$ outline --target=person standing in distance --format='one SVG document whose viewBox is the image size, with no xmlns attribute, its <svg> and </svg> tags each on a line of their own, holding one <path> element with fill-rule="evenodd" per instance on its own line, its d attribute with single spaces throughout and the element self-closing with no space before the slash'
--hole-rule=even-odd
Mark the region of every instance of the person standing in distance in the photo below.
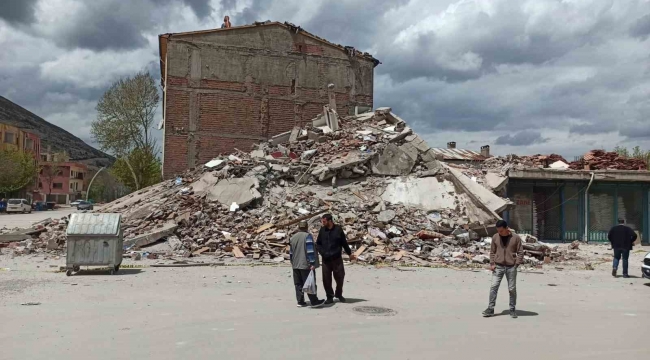
<svg viewBox="0 0 650 360">
<path fill-rule="evenodd" d="M 506 221 L 500 220 L 496 223 L 497 233 L 492 238 L 490 254 L 490 268 L 493 273 L 490 291 L 488 308 L 483 313 L 484 318 L 494 316 L 494 309 L 500 284 L 505 274 L 508 283 L 510 316 L 517 319 L 516 306 L 516 297 L 517 299 L 516 284 L 517 268 L 523 261 L 523 244 L 521 239 L 518 235 L 511 232 Z"/>
<path fill-rule="evenodd" d="M 323 261 L 322 268 L 323 285 L 327 296 L 326 304 L 332 304 L 334 296 L 338 298 L 341 303 L 347 301 L 343 296 L 343 286 L 345 274 L 344 264 L 341 253 L 343 249 L 350 256 L 350 260 L 355 260 L 347 241 L 346 236 L 341 226 L 334 224 L 332 214 L 324 214 L 321 218 L 322 227 L 319 232 L 317 240 L 317 247 Z M 332 287 L 332 274 L 336 282 L 336 292 Z"/>
<path fill-rule="evenodd" d="M 303 287 L 311 271 L 314 271 L 319 266 L 318 257 L 315 252 L 315 246 L 312 235 L 308 232 L 308 223 L 305 221 L 301 221 L 298 226 L 298 232 L 291 237 L 290 242 L 290 257 L 293 270 L 293 277 L 298 308 L 308 306 L 304 300 Z M 312 308 L 320 307 L 324 304 L 325 300 L 319 300 L 316 294 L 308 294 Z"/>
<path fill-rule="evenodd" d="M 637 238 L 637 234 L 629 227 L 625 225 L 625 219 L 618 219 L 618 225 L 611 228 L 608 234 L 608 238 L 611 244 L 614 254 L 612 276 L 617 278 L 617 269 L 622 256 L 623 262 L 623 278 L 629 278 L 628 269 L 628 263 L 629 255 Z"/>
</svg>

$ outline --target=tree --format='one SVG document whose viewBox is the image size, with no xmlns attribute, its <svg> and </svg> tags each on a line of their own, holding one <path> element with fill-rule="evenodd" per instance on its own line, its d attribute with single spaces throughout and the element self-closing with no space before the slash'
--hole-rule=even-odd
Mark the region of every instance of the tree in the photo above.
<svg viewBox="0 0 650 360">
<path fill-rule="evenodd" d="M 30 153 L 9 149 L 5 150 L 0 150 L 0 193 L 7 194 L 21 189 L 33 182 L 37 174 L 37 167 L 33 157 Z"/>
<path fill-rule="evenodd" d="M 54 179 L 58 176 L 62 175 L 63 171 L 64 170 L 60 167 L 53 164 L 49 164 L 41 166 L 41 173 L 46 181 L 48 186 L 47 187 L 48 190 L 47 195 L 51 195 Z"/>
<path fill-rule="evenodd" d="M 155 159 L 157 152 L 156 141 L 152 135 L 154 116 L 160 100 L 160 96 L 153 77 L 147 72 L 142 71 L 133 76 L 120 79 L 113 83 L 100 99 L 96 108 L 98 113 L 97 118 L 91 125 L 91 133 L 94 139 L 98 142 L 101 149 L 111 153 L 122 160 L 131 174 L 135 190 L 141 188 L 140 179 L 144 174 L 137 172 L 130 160 L 130 155 L 138 150 L 144 153 L 151 152 L 154 156 L 151 160 Z M 137 171 L 146 171 L 151 163 L 141 168 Z M 121 182 L 125 182 L 125 178 L 120 178 Z"/>
<path fill-rule="evenodd" d="M 144 149 L 135 149 L 126 157 L 117 159 L 110 170 L 110 173 L 122 181 L 124 185 L 131 189 L 137 189 L 138 185 L 142 188 L 153 185 L 161 181 L 161 162 L 149 147 Z M 137 183 L 135 183 L 133 178 L 129 174 L 130 170 L 127 164 L 131 164 L 137 175 Z"/>
</svg>

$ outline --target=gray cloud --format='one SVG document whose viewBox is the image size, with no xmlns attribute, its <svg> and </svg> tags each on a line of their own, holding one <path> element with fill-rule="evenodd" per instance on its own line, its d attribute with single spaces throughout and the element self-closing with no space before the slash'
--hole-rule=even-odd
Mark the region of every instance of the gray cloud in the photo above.
<svg viewBox="0 0 650 360">
<path fill-rule="evenodd" d="M 203 19 L 210 16 L 214 10 L 210 4 L 210 0 L 183 0 L 187 5 L 191 7 L 195 14 L 199 19 Z"/>
<path fill-rule="evenodd" d="M 375 71 L 375 106 L 390 106 L 417 131 L 441 146 L 450 138 L 470 144 L 496 143 L 495 152 L 502 148 L 523 153 L 556 152 L 568 157 L 583 153 L 591 148 L 620 144 L 650 147 L 650 135 L 644 125 L 650 118 L 650 74 L 647 63 L 650 53 L 650 11 L 645 0 L 586 0 L 578 2 L 560 2 L 553 0 L 377 0 L 315 0 L 308 2 L 300 0 L 111 0 L 79 1 L 63 15 L 55 9 L 45 17 L 37 12 L 54 0 L 22 1 L 11 0 L 15 8 L 0 13 L 0 94 L 16 102 L 84 138 L 88 138 L 86 126 L 95 117 L 94 103 L 112 80 L 144 68 L 159 77 L 156 34 L 220 27 L 223 15 L 230 15 L 234 26 L 265 20 L 290 21 L 321 37 L 371 53 L 383 62 Z"/>
<path fill-rule="evenodd" d="M 644 121 L 628 122 L 621 124 L 619 132 L 621 135 L 631 139 L 650 138 L 650 117 Z"/>
<path fill-rule="evenodd" d="M 642 39 L 646 39 L 650 34 L 650 13 L 636 20 L 632 25 L 630 29 L 630 34 L 635 37 Z"/>
<path fill-rule="evenodd" d="M 540 132 L 534 131 L 522 131 L 512 135 L 510 134 L 499 136 L 496 140 L 495 144 L 500 145 L 523 146 L 543 143 L 548 141 L 548 139 L 543 138 Z"/>
<path fill-rule="evenodd" d="M 2 0 L 2 9 L 0 12 L 0 19 L 3 19 L 10 23 L 16 24 L 21 23 L 31 23 L 34 19 L 34 7 L 37 0 Z"/>
</svg>

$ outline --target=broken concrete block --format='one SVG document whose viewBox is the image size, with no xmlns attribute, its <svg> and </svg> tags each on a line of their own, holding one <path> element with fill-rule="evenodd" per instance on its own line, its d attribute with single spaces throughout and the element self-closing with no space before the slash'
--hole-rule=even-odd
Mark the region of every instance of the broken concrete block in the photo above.
<svg viewBox="0 0 650 360">
<path fill-rule="evenodd" d="M 209 189 L 207 189 L 207 199 L 211 201 L 217 201 L 222 204 L 229 205 L 236 203 L 241 208 L 245 207 L 252 202 L 261 198 L 262 196 L 257 189 L 259 188 L 259 183 L 257 179 L 253 177 L 246 178 L 224 179 Z"/>
<path fill-rule="evenodd" d="M 417 148 L 419 153 L 424 153 L 430 150 L 430 146 L 421 138 L 416 134 L 414 134 L 407 137 L 406 140 L 407 141 L 415 147 Z"/>
<path fill-rule="evenodd" d="M 412 134 L 412 129 L 411 129 L 407 127 L 406 128 L 399 133 L 399 134 L 389 137 L 390 140 L 389 141 L 390 143 L 394 143 L 400 141 L 404 139 L 409 135 Z"/>
<path fill-rule="evenodd" d="M 490 260 L 488 256 L 484 255 L 476 255 L 472 260 L 472 262 L 482 264 L 486 264 L 490 262 Z"/>
<path fill-rule="evenodd" d="M 392 221 L 396 216 L 396 212 L 393 210 L 383 210 L 385 211 L 381 211 L 378 216 L 378 221 L 385 223 L 388 223 Z"/>
<path fill-rule="evenodd" d="M 400 145 L 400 149 L 407 153 L 414 161 L 417 161 L 418 152 L 417 148 L 410 143 L 406 143 L 401 146 Z"/>
<path fill-rule="evenodd" d="M 124 239 L 124 247 L 127 248 L 135 247 L 137 248 L 151 244 L 165 237 L 167 237 L 173 234 L 177 227 L 177 224 L 173 222 L 167 222 L 160 228 L 153 229 L 151 232 L 145 234 L 139 235 L 133 238 L 128 239 Z"/>
<path fill-rule="evenodd" d="M 251 157 L 254 158 L 264 159 L 265 158 L 265 154 L 263 150 L 255 150 L 251 152 Z"/>
<path fill-rule="evenodd" d="M 508 182 L 508 177 L 497 175 L 499 174 L 493 173 L 489 173 L 485 175 L 486 181 L 486 185 L 491 189 L 494 191 L 499 191 L 503 189 Z"/>
<path fill-rule="evenodd" d="M 292 132 L 290 131 L 289 131 L 272 137 L 269 141 L 273 146 L 288 142 L 290 138 Z"/>
<path fill-rule="evenodd" d="M 290 143 L 294 143 L 297 142 L 301 130 L 300 127 L 294 127 L 291 132 L 290 134 L 289 141 Z"/>
<path fill-rule="evenodd" d="M 381 155 L 372 159 L 372 173 L 379 175 L 397 176 L 404 175 L 408 175 L 415 164 L 415 160 L 405 151 L 393 144 L 388 144 Z"/>
</svg>

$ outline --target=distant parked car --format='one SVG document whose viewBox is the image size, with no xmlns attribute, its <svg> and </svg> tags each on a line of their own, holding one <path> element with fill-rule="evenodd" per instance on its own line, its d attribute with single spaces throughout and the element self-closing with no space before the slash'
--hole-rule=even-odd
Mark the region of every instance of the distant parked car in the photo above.
<svg viewBox="0 0 650 360">
<path fill-rule="evenodd" d="M 31 213 L 32 209 L 32 207 L 29 201 L 25 199 L 9 199 L 7 203 L 7 213 L 14 212 Z"/>
<path fill-rule="evenodd" d="M 75 207 L 79 205 L 83 200 L 77 200 L 70 203 L 71 208 L 72 207 Z"/>
<path fill-rule="evenodd" d="M 83 201 L 83 199 L 77 206 L 77 210 L 93 210 L 93 204 L 87 201 Z"/>
<path fill-rule="evenodd" d="M 643 261 L 642 269 L 642 273 L 644 278 L 650 279 L 650 253 L 647 253 Z"/>
</svg>

